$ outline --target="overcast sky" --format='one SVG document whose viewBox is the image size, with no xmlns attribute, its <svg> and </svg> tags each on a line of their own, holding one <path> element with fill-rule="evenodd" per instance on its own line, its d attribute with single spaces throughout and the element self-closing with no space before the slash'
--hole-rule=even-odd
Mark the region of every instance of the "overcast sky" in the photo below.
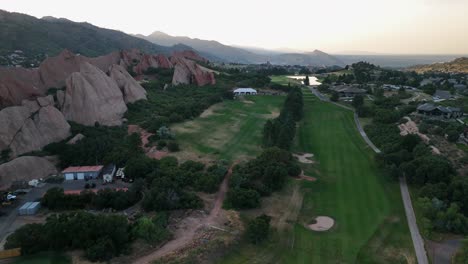
<svg viewBox="0 0 468 264">
<path fill-rule="evenodd" d="M 300 50 L 310 50 L 319 49 L 330 53 L 345 51 L 361 51 L 381 53 L 416 54 L 468 54 L 468 0 L 290 0 L 286 1 L 270 0 L 137 0 L 130 1 L 86 0 L 75 1 L 59 0 L 0 0 L 0 9 L 24 13 L 38 17 L 47 16 L 62 17 L 81 22 L 85 21 L 101 27 L 115 29 L 134 34 L 139 33 L 146 35 L 158 30 L 173 35 L 186 36 L 219 41 L 223 43 L 268 48 L 286 48 Z"/>
</svg>

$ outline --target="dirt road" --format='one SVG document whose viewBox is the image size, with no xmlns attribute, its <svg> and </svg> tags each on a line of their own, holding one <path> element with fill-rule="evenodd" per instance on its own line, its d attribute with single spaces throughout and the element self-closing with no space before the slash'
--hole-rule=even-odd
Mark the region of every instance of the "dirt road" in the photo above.
<svg viewBox="0 0 468 264">
<path fill-rule="evenodd" d="M 179 228 L 174 234 L 174 239 L 165 244 L 160 248 L 147 255 L 135 260 L 133 264 L 147 264 L 170 253 L 183 248 L 191 243 L 194 239 L 198 229 L 204 226 L 209 226 L 216 225 L 218 216 L 222 210 L 222 206 L 229 186 L 229 180 L 232 174 L 232 167 L 231 167 L 225 177 L 219 188 L 214 205 L 209 214 L 203 217 L 197 218 L 193 217 L 189 217 L 183 220 L 182 228 Z"/>
</svg>

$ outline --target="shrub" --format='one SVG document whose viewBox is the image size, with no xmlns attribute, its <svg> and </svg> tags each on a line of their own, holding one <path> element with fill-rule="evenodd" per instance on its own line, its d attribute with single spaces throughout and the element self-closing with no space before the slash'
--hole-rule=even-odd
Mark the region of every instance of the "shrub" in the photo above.
<svg viewBox="0 0 468 264">
<path fill-rule="evenodd" d="M 267 239 L 269 234 L 270 225 L 271 217 L 264 214 L 262 215 L 257 217 L 249 222 L 247 228 L 246 233 L 251 243 L 258 244 Z"/>
<path fill-rule="evenodd" d="M 167 146 L 169 151 L 172 152 L 176 152 L 180 150 L 179 144 L 176 142 L 172 141 L 170 142 L 169 142 Z"/>
</svg>

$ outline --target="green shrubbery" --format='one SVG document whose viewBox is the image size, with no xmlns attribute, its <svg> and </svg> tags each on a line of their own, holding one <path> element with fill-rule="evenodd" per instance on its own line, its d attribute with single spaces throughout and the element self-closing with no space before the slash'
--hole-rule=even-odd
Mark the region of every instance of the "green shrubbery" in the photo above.
<svg viewBox="0 0 468 264">
<path fill-rule="evenodd" d="M 275 147 L 266 149 L 259 157 L 244 164 L 236 165 L 233 171 L 230 182 L 230 188 L 225 203 L 225 207 L 239 209 L 259 207 L 260 202 L 260 196 L 270 195 L 274 191 L 280 190 L 286 183 L 287 177 L 292 176 L 298 176 L 302 170 L 298 169 L 297 161 L 290 152 Z"/>
<path fill-rule="evenodd" d="M 131 240 L 130 226 L 125 216 L 121 215 L 108 215 L 94 214 L 83 212 L 75 212 L 71 213 L 53 215 L 49 216 L 44 224 L 28 224 L 18 229 L 8 237 L 5 246 L 6 249 L 13 248 L 21 248 L 23 254 L 31 254 L 46 250 L 62 251 L 80 249 L 85 250 L 87 258 L 93 261 L 105 261 L 124 252 Z"/>
<path fill-rule="evenodd" d="M 296 122 L 302 119 L 303 115 L 303 98 L 302 91 L 297 86 L 289 92 L 279 117 L 275 119 L 266 121 L 263 131 L 263 145 L 266 147 L 273 147 L 275 146 L 284 149 L 290 149 L 296 132 Z"/>
</svg>

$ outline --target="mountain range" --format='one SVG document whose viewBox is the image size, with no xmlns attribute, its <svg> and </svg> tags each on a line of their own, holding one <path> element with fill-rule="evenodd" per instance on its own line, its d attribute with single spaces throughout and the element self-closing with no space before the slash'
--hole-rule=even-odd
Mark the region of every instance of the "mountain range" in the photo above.
<svg viewBox="0 0 468 264">
<path fill-rule="evenodd" d="M 171 47 L 160 46 L 145 40 L 126 34 L 122 32 L 98 27 L 88 23 L 78 23 L 63 18 L 45 17 L 41 19 L 28 15 L 0 10 L 0 54 L 7 54 L 19 49 L 28 55 L 45 54 L 52 56 L 59 54 L 62 50 L 67 49 L 75 53 L 82 54 L 86 56 L 101 56 L 119 50 L 126 50 L 136 48 L 146 53 L 161 53 L 168 54 L 176 50 L 185 50 L 190 49 L 190 47 L 179 45 Z"/>
<path fill-rule="evenodd" d="M 214 40 L 204 40 L 196 38 L 191 38 L 183 36 L 174 36 L 158 31 L 157 31 L 147 36 L 141 35 L 136 35 L 136 36 L 154 43 L 158 45 L 168 46 L 180 44 L 189 46 L 203 54 L 210 54 L 214 57 L 219 58 L 221 61 L 230 62 L 252 64 L 264 63 L 269 62 L 273 64 L 286 65 L 323 66 L 344 66 L 345 64 L 339 59 L 324 52 L 317 50 L 312 52 L 300 53 L 283 53 L 276 51 L 270 51 L 265 49 L 238 47 L 226 45 Z"/>
</svg>

